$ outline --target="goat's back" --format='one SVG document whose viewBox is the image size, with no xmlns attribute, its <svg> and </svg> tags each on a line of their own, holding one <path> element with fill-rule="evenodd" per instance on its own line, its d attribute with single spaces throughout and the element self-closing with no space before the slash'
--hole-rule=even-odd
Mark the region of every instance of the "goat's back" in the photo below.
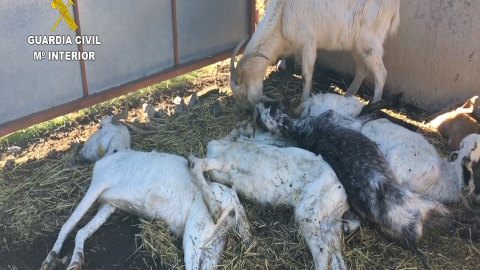
<svg viewBox="0 0 480 270">
<path fill-rule="evenodd" d="M 404 186 L 413 191 L 424 194 L 427 190 L 431 190 L 439 180 L 442 161 L 435 148 L 421 135 L 395 124 L 385 119 L 378 119 L 366 123 L 362 128 L 361 132 L 376 144 L 385 157 L 396 177 L 399 184 Z"/>
<path fill-rule="evenodd" d="M 230 173 L 232 184 L 235 188 L 242 196 L 250 198 L 264 205 L 293 205 L 303 186 L 307 183 L 320 178 L 332 181 L 336 181 L 336 177 L 329 165 L 325 163 L 321 157 L 303 149 L 292 147 L 281 148 L 266 144 L 239 139 L 235 142 L 227 141 L 212 141 L 208 144 L 206 157 L 220 159 L 229 165 L 234 168 Z"/>
<path fill-rule="evenodd" d="M 313 38 L 317 44 L 317 48 L 329 50 L 349 50 L 356 46 L 356 40 L 363 39 L 374 39 L 383 44 L 388 33 L 394 33 L 398 27 L 399 23 L 399 8 L 400 4 L 398 0 L 388 0 L 384 1 L 374 0 L 342 0 L 338 1 L 320 0 L 277 0 L 280 1 L 286 1 L 282 18 L 282 35 L 293 44 L 298 43 L 298 40 L 308 40 Z"/>
<path fill-rule="evenodd" d="M 202 202 L 200 194 L 191 180 L 192 178 L 185 158 L 171 154 L 159 153 L 155 151 L 145 152 L 126 150 L 105 157 L 95 163 L 91 186 L 103 186 L 107 189 L 101 194 L 100 199 L 118 208 L 138 215 L 146 219 L 160 218 L 167 221 L 172 231 L 181 235 L 186 219 L 188 210 L 192 205 L 194 199 Z M 194 211 L 208 213 L 206 207 L 202 203 L 203 207 L 197 203 L 194 207 L 199 207 Z"/>
</svg>

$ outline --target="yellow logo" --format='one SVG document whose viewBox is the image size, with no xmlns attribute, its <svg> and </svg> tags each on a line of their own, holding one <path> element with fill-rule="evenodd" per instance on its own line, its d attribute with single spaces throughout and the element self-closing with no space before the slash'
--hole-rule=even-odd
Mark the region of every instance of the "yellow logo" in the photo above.
<svg viewBox="0 0 480 270">
<path fill-rule="evenodd" d="M 69 2 L 67 6 L 63 4 L 62 0 L 51 0 L 51 5 L 53 9 L 57 9 L 59 11 L 60 15 L 60 16 L 55 24 L 52 29 L 51 32 L 53 32 L 62 17 L 73 32 L 77 29 L 77 25 L 72 17 L 69 13 L 67 8 L 68 8 L 70 4 L 74 5 L 72 1 L 73 0 L 69 0 Z"/>
</svg>

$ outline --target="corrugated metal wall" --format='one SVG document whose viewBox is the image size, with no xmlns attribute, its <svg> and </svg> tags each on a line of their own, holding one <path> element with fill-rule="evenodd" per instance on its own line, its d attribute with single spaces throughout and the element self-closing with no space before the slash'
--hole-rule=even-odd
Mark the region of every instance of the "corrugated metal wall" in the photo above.
<svg viewBox="0 0 480 270">
<path fill-rule="evenodd" d="M 252 30 L 254 1 L 222 0 L 143 0 L 133 1 L 127 0 L 105 1 L 92 0 L 72 1 L 76 6 L 70 5 L 68 11 L 80 28 L 73 32 L 62 17 L 52 33 L 52 28 L 60 16 L 59 9 L 53 9 L 50 1 L 24 0 L 1 0 L 0 10 L 0 136 L 19 128 L 119 95 L 145 85 L 141 83 L 131 84 L 140 81 L 152 83 L 210 63 L 228 57 L 228 53 L 245 34 Z M 81 50 L 95 53 L 95 60 L 85 60 L 83 69 L 80 61 L 48 61 L 49 53 L 55 52 L 72 51 L 77 52 Z M 70 35 L 73 44 L 46 45 L 28 44 L 29 36 L 45 37 L 50 35 L 59 36 L 63 39 Z M 96 36 L 102 45 L 84 44 L 81 49 L 75 42 L 75 36 L 80 35 L 85 36 Z M 34 61 L 34 52 L 45 52 L 45 59 Z M 63 0 L 64 5 L 68 4 L 68 0 Z M 128 89 L 118 89 L 128 85 Z"/>
</svg>

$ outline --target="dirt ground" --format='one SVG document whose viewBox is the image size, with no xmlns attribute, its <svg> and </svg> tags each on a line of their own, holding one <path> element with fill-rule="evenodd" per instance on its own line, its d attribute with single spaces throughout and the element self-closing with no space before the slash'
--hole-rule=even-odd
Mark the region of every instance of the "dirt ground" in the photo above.
<svg viewBox="0 0 480 270">
<path fill-rule="evenodd" d="M 88 269 L 167 269 L 161 267 L 161 260 L 153 258 L 141 245 L 139 222 L 137 218 L 124 213 L 117 213 L 86 242 L 85 249 L 85 256 Z M 43 134 L 41 137 L 17 145 L 24 149 L 21 154 L 13 155 L 6 152 L 6 146 L 2 145 L 0 149 L 0 165 L 4 171 L 5 178 L 0 181 L 9 181 L 8 168 L 5 164 L 8 159 L 14 159 L 16 164 L 25 163 L 32 163 L 25 176 L 36 173 L 35 166 L 45 160 L 56 159 L 61 159 L 75 147 L 75 155 L 78 156 L 78 147 L 97 129 L 98 120 L 117 109 L 110 107 L 98 114 L 87 116 L 77 119 L 76 123 L 65 126 L 53 132 Z M 0 250 L 0 270 L 21 269 L 38 269 L 56 240 L 62 222 L 47 236 L 42 235 L 26 239 L 9 232 L 6 225 L 0 218 L 0 241 L 4 241 L 6 248 Z M 479 245 L 473 245 L 467 240 L 460 240 L 456 245 L 470 249 L 474 249 L 473 254 L 478 257 L 466 258 L 453 252 L 448 252 L 450 241 L 448 237 L 433 235 L 427 235 L 423 241 L 422 249 L 429 249 L 429 254 L 440 254 L 453 264 L 455 269 L 476 269 L 471 265 L 480 266 L 480 252 L 475 250 Z M 148 99 L 154 102 L 155 107 L 168 106 L 172 105 L 174 96 L 185 97 L 192 93 L 216 84 L 220 90 L 228 89 L 228 78 L 227 69 L 222 68 L 219 73 L 211 77 L 200 78 L 192 83 L 186 83 L 179 87 L 168 89 L 160 93 L 156 93 Z M 301 94 L 301 79 L 299 75 L 294 73 L 277 71 L 273 70 L 266 82 L 270 88 L 282 87 L 287 89 L 282 101 L 288 106 L 295 107 Z M 352 79 L 326 70 L 316 69 L 313 85 L 314 92 L 319 92 L 331 89 L 332 84 L 345 90 Z M 346 249 L 353 252 L 366 244 L 361 241 L 371 241 L 370 246 L 374 246 L 370 251 L 386 251 L 383 242 L 393 246 L 397 244 L 388 241 L 375 239 L 383 237 L 377 235 L 365 240 L 363 233 L 369 230 L 365 228 L 363 232 L 359 232 L 353 238 L 348 240 Z M 429 114 L 409 105 L 403 105 L 400 111 L 407 113 L 414 120 L 421 121 L 427 118 Z M 141 104 L 148 100 L 131 100 L 132 110 L 130 117 L 136 117 L 141 118 Z M 69 235 L 60 255 L 70 254 L 74 244 L 74 235 Z M 356 264 L 354 259 L 348 259 L 347 263 L 351 269 L 369 269 L 360 267 Z M 298 258 L 290 258 L 297 260 L 311 260 L 310 255 L 298 253 Z M 371 91 L 362 87 L 360 96 L 368 98 Z M 229 103 L 234 104 L 233 97 L 227 93 L 221 93 Z M 382 267 L 380 258 L 380 263 L 376 262 L 374 269 L 384 269 L 392 267 L 386 265 Z M 269 266 L 265 261 L 265 267 L 260 269 L 286 269 L 281 267 Z M 272 220 L 271 223 L 289 223 L 289 220 Z M 263 219 L 269 219 L 276 212 L 269 212 Z M 268 228 L 261 228 L 262 232 L 267 234 Z M 396 256 L 394 249 L 388 256 Z M 365 256 L 364 252 L 357 256 Z M 373 257 L 367 260 L 377 260 Z M 248 118 L 246 114 L 241 118 Z"/>
</svg>

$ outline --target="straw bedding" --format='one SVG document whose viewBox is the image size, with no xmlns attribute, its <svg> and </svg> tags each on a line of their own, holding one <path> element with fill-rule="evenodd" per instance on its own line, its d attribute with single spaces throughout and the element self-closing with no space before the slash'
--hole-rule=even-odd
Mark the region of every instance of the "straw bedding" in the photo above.
<svg viewBox="0 0 480 270">
<path fill-rule="evenodd" d="M 78 204 L 89 185 L 93 165 L 78 161 L 79 145 L 73 143 L 70 148 L 63 149 L 53 157 L 49 156 L 17 163 L 14 167 L 4 167 L 0 172 L 0 233 L 4 236 L 0 241 L 1 249 L 11 252 L 38 239 L 56 237 L 60 228 Z M 230 235 L 221 265 L 226 269 L 313 269 L 313 261 L 304 241 L 296 230 L 291 209 L 259 209 L 253 202 L 243 199 L 253 234 L 253 243 L 244 247 L 234 234 Z M 149 151 L 153 149 L 164 152 L 174 153 L 185 157 L 191 154 L 204 157 L 208 141 L 223 137 L 241 120 L 248 119 L 248 115 L 241 112 L 230 93 L 219 93 L 203 98 L 198 105 L 179 116 L 172 116 L 155 119 L 151 124 L 156 133 L 145 137 L 132 132 L 132 148 Z M 423 269 L 422 262 L 410 252 L 365 226 L 346 238 L 343 253 L 349 269 Z M 442 235 L 434 230 L 427 230 L 420 244 L 420 248 L 430 261 L 433 269 L 480 269 L 480 245 L 461 238 L 455 233 Z M 141 221 L 141 250 L 149 252 L 154 257 L 160 256 L 165 266 L 172 269 L 183 269 L 183 257 L 180 240 L 172 236 L 162 221 Z M 283 101 L 290 109 L 290 114 L 298 104 L 301 90 L 301 78 L 297 75 L 274 71 L 265 80 L 265 92 Z M 317 69 L 314 79 L 313 89 L 317 91 L 341 92 L 351 81 L 331 72 Z M 201 88 L 215 83 L 222 90 L 228 89 L 227 66 L 219 65 L 214 79 L 199 79 L 192 87 Z M 428 114 L 409 105 L 390 112 L 413 123 L 426 119 Z M 435 133 L 424 131 L 425 135 L 444 156 L 450 151 L 445 140 Z M 217 117 L 212 116 L 211 105 L 215 100 L 219 102 L 222 114 Z M 85 225 L 96 209 L 92 209 L 80 223 Z M 464 214 L 461 206 L 451 206 L 453 213 Z M 123 222 L 118 218 L 114 218 L 108 222 Z M 361 89 L 361 93 L 371 93 L 366 89 Z M 145 269 L 156 266 L 146 264 Z M 475 207 L 478 216 L 479 207 Z M 71 166 L 72 159 L 76 161 Z"/>
</svg>

